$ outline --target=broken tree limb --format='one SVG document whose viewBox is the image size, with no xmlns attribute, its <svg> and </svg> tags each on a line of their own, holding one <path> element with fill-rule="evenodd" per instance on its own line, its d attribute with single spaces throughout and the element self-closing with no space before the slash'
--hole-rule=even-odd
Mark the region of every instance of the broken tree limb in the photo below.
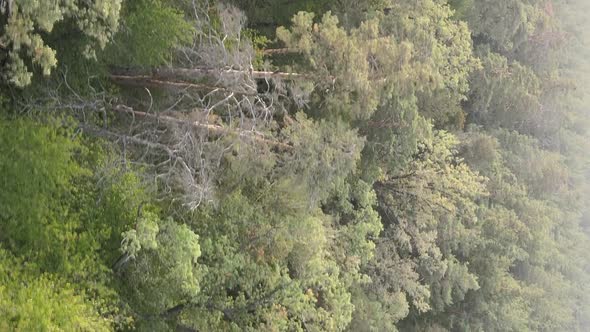
<svg viewBox="0 0 590 332">
<path fill-rule="evenodd" d="M 155 79 L 147 75 L 137 75 L 133 76 L 127 75 L 110 75 L 110 79 L 115 83 L 121 85 L 139 87 L 159 88 L 192 89 L 202 91 L 216 91 L 239 94 L 249 96 L 258 96 L 257 91 L 236 91 L 223 87 L 198 83 L 192 83 L 181 81 Z"/>
<path fill-rule="evenodd" d="M 204 76 L 223 75 L 243 75 L 247 77 L 251 77 L 253 79 L 268 79 L 272 78 L 286 80 L 293 80 L 297 79 L 308 78 L 308 75 L 296 73 L 275 71 L 260 71 L 249 69 L 250 70 L 228 69 L 219 69 L 203 67 L 197 67 L 195 68 L 159 68 L 153 71 L 155 78 L 164 79 L 172 78 L 176 79 L 180 78 L 185 79 L 198 79 Z"/>
<path fill-rule="evenodd" d="M 242 75 L 254 79 L 271 79 L 294 80 L 307 78 L 311 75 L 290 72 L 272 71 L 262 71 L 250 69 L 218 68 L 201 67 L 185 68 L 168 68 L 162 67 L 160 68 L 155 68 L 149 71 L 139 69 L 119 68 L 113 68 L 112 77 L 131 77 L 144 79 L 167 80 L 177 81 L 180 80 L 198 80 L 204 77 L 231 75 Z"/>
<path fill-rule="evenodd" d="M 278 48 L 274 49 L 266 49 L 262 50 L 262 52 L 264 55 L 268 55 L 270 56 L 278 54 L 282 55 L 287 54 L 300 53 L 300 51 L 296 49 L 290 48 Z"/>
<path fill-rule="evenodd" d="M 262 134 L 251 131 L 246 131 L 233 129 L 213 124 L 204 123 L 197 121 L 188 121 L 175 118 L 170 116 L 153 114 L 134 110 L 133 108 L 123 105 L 118 105 L 111 109 L 112 111 L 125 114 L 130 114 L 137 117 L 148 118 L 153 120 L 190 126 L 197 129 L 206 130 L 207 132 L 216 136 L 229 135 L 236 135 L 240 137 L 252 139 L 257 142 L 267 144 L 278 148 L 282 150 L 287 150 L 292 148 L 292 146 L 288 144 L 274 140 L 268 138 Z"/>
<path fill-rule="evenodd" d="M 228 88 L 198 83 L 191 83 L 180 81 L 165 80 L 155 79 L 151 76 L 147 75 L 110 75 L 110 79 L 114 82 L 121 85 L 142 87 L 163 88 L 170 88 L 191 89 L 207 91 L 217 90 L 230 93 L 232 92 L 247 95 L 257 95 L 257 93 L 253 93 L 230 91 Z"/>
<path fill-rule="evenodd" d="M 129 142 L 166 152 L 169 157 L 173 158 L 177 157 L 172 149 L 165 145 L 160 143 L 153 142 L 143 139 L 128 135 L 116 133 L 102 128 L 86 124 L 80 123 L 79 126 L 83 132 L 94 136 L 101 137 L 109 139 L 124 139 Z"/>
</svg>

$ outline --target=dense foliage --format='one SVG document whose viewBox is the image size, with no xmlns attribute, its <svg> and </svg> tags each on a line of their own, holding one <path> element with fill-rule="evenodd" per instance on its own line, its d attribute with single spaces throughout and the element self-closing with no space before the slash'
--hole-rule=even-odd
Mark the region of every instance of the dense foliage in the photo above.
<svg viewBox="0 0 590 332">
<path fill-rule="evenodd" d="M 104 0 L 98 1 L 0 0 L 0 331 L 587 331 L 590 327 L 590 113 L 590 35 L 584 15 L 590 8 L 584 0 L 422 0 L 320 1 Z"/>
</svg>

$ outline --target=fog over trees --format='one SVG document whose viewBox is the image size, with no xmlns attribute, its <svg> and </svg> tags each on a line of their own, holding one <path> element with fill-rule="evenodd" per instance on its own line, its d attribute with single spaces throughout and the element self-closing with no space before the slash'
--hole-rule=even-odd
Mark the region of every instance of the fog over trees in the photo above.
<svg viewBox="0 0 590 332">
<path fill-rule="evenodd" d="M 61 0 L 0 0 L 0 331 L 549 331 L 590 331 L 590 57 L 590 2 L 581 0 Z"/>
</svg>

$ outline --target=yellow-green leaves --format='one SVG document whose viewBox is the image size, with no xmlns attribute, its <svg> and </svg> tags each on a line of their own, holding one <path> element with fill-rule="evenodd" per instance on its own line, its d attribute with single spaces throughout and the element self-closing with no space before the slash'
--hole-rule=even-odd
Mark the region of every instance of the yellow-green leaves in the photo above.
<svg viewBox="0 0 590 332">
<path fill-rule="evenodd" d="M 44 43 L 43 34 L 51 33 L 55 25 L 66 20 L 74 20 L 83 34 L 90 38 L 100 49 L 104 48 L 118 27 L 119 13 L 121 6 L 121 0 L 105 0 L 93 1 L 89 7 L 84 1 L 72 0 L 61 2 L 46 0 L 13 0 L 6 13 L 8 23 L 3 27 L 4 32 L 0 39 L 1 48 L 8 60 L 7 67 L 0 69 L 3 79 L 19 87 L 23 87 L 30 84 L 33 72 L 39 68 L 46 77 L 57 65 L 56 52 Z M 86 56 L 90 57 L 94 56 L 94 49 L 92 45 L 87 45 Z M 25 60 L 30 61 L 31 66 L 25 64 Z"/>
<path fill-rule="evenodd" d="M 58 277 L 39 273 L 33 268 L 23 267 L 24 261 L 15 259 L 4 249 L 0 248 L 0 330 L 7 331 L 82 331 L 89 332 L 93 331 L 106 332 L 112 330 L 112 322 L 99 314 L 98 303 L 90 301 L 82 294 L 76 291 L 74 287 Z"/>
<path fill-rule="evenodd" d="M 147 211 L 136 224 L 136 229 L 132 229 L 127 231 L 122 234 L 123 239 L 121 243 L 121 251 L 134 260 L 139 252 L 142 248 L 155 250 L 158 245 L 156 239 L 159 229 L 157 222 L 158 220 L 156 215 Z"/>
<path fill-rule="evenodd" d="M 395 96 L 409 96 L 419 93 L 430 94 L 438 90 L 448 91 L 450 99 L 457 104 L 464 99 L 468 88 L 467 77 L 479 64 L 472 54 L 471 38 L 466 24 L 451 19 L 451 10 L 445 5 L 432 1 L 419 1 L 414 4 L 393 3 L 389 11 L 394 11 L 394 15 L 379 12 L 363 22 L 358 27 L 346 29 L 339 25 L 339 19 L 329 12 L 325 13 L 319 22 L 313 23 L 314 14 L 301 12 L 294 16 L 290 30 L 280 26 L 277 30 L 277 36 L 288 48 L 302 51 L 308 63 L 301 70 L 311 70 L 315 79 L 321 84 L 326 107 L 330 112 L 348 119 L 368 119 L 378 107 Z"/>
<path fill-rule="evenodd" d="M 110 57 L 107 61 L 115 65 L 124 66 L 132 65 L 144 67 L 154 67 L 166 65 L 172 60 L 174 52 L 180 48 L 191 43 L 195 35 L 195 29 L 185 18 L 185 14 L 159 0 L 138 0 L 131 2 L 127 2 L 122 12 L 124 16 L 123 27 L 115 37 L 115 42 L 107 49 Z"/>
<path fill-rule="evenodd" d="M 160 220 L 154 213 L 146 212 L 139 222 L 136 230 L 131 230 L 123 234 L 122 250 L 133 258 L 123 270 L 126 281 L 126 285 L 132 293 L 131 300 L 141 310 L 147 313 L 160 313 L 180 303 L 191 301 L 200 292 L 200 281 L 204 270 L 197 261 L 201 255 L 201 250 L 198 236 L 187 226 L 183 224 L 178 224 L 170 218 Z"/>
<path fill-rule="evenodd" d="M 314 26 L 313 19 L 315 15 L 313 13 L 299 12 L 292 18 L 293 26 L 290 30 L 283 27 L 278 27 L 276 33 L 278 38 L 286 44 L 292 47 L 295 47 L 300 50 L 307 53 L 311 52 L 313 47 L 313 42 L 311 35 Z"/>
</svg>

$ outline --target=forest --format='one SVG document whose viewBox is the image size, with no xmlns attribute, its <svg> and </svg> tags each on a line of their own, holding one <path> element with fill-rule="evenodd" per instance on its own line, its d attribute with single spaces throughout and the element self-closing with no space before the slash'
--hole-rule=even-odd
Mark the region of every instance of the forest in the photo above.
<svg viewBox="0 0 590 332">
<path fill-rule="evenodd" d="M 590 331 L 590 22 L 590 0 L 0 0 L 0 331 L 367 331 L 468 332 L 491 331 Z"/>
</svg>

